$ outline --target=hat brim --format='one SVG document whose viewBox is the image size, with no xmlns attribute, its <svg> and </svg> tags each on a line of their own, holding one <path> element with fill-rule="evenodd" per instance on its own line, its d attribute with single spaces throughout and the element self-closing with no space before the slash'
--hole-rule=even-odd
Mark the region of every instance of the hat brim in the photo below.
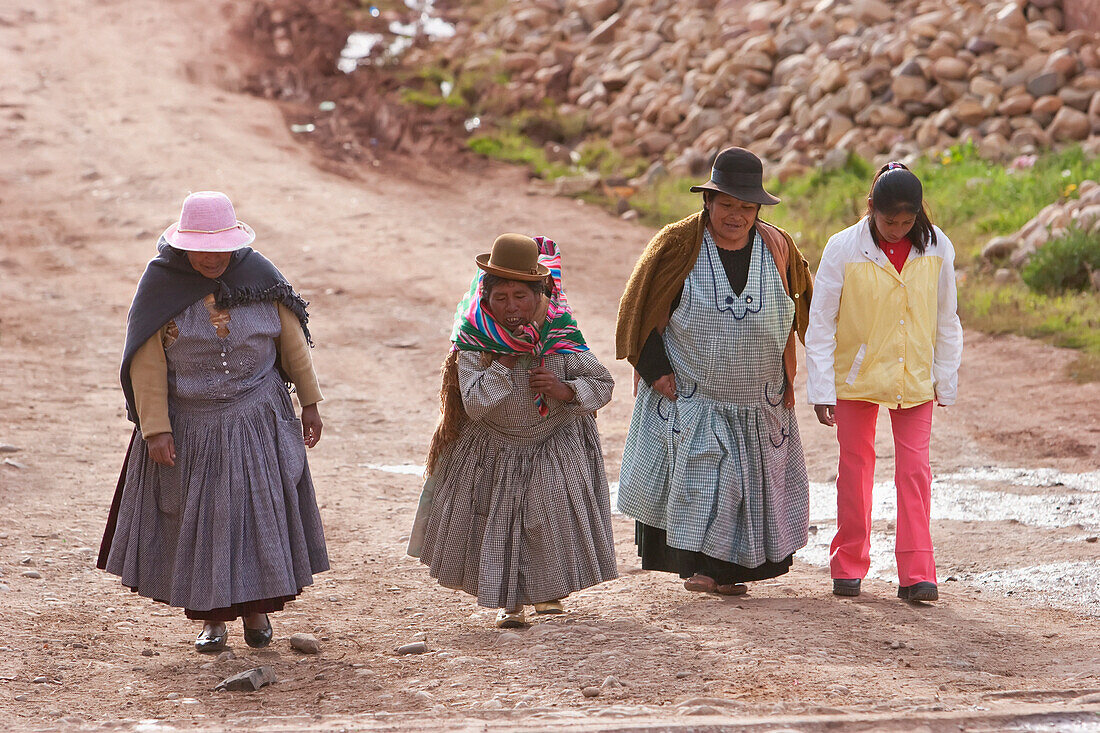
<svg viewBox="0 0 1100 733">
<path fill-rule="evenodd" d="M 246 224 L 237 220 L 237 227 L 217 233 L 183 232 L 179 231 L 179 222 L 174 223 L 166 229 L 162 236 L 171 246 L 181 250 L 203 252 L 231 252 L 251 244 L 255 239 L 255 232 Z"/>
<path fill-rule="evenodd" d="M 780 203 L 781 199 L 770 194 L 762 188 L 754 188 L 720 187 L 711 180 L 703 184 L 690 187 L 690 192 L 696 193 L 708 190 L 726 194 L 743 201 L 765 205 L 774 205 Z"/>
<path fill-rule="evenodd" d="M 550 269 L 541 263 L 537 264 L 538 273 L 522 272 L 490 265 L 489 260 L 492 253 L 484 253 L 476 256 L 475 260 L 479 268 L 490 274 L 507 279 L 533 282 L 534 281 L 542 280 L 550 274 Z"/>
</svg>

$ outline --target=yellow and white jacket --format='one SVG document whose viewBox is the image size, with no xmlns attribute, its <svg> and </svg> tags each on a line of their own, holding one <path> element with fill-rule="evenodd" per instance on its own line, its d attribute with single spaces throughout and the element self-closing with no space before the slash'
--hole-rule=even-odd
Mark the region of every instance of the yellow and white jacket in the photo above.
<svg viewBox="0 0 1100 733">
<path fill-rule="evenodd" d="M 943 405 L 954 404 L 957 391 L 957 374 L 961 359 L 963 336 L 957 308 L 953 244 L 937 226 L 935 245 L 929 244 L 922 254 L 913 248 L 900 274 L 872 239 L 867 217 L 829 238 L 816 275 L 805 343 L 808 369 L 808 397 L 810 404 L 835 405 L 837 399 L 867 401 L 891 407 L 909 408 L 934 399 Z"/>
</svg>

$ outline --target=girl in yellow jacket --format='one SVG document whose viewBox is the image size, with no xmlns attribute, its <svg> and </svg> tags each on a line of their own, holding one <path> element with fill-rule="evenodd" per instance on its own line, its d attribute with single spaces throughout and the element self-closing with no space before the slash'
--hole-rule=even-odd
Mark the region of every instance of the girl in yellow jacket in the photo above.
<svg viewBox="0 0 1100 733">
<path fill-rule="evenodd" d="M 871 496 L 875 465 L 874 438 L 879 405 L 889 407 L 895 450 L 895 482 L 898 510 L 895 551 L 899 578 L 898 597 L 912 602 L 938 600 L 934 557 L 929 525 L 931 476 L 929 452 L 933 399 L 942 406 L 954 404 L 962 349 L 962 328 L 958 317 L 953 245 L 943 232 L 931 222 L 925 209 L 921 181 L 901 163 L 891 162 L 879 170 L 872 184 L 866 217 L 828 240 L 817 272 L 806 340 L 809 398 L 821 423 L 836 427 L 840 449 L 837 485 L 837 532 L 830 547 L 830 567 L 835 595 L 856 596 L 869 567 Z"/>
</svg>

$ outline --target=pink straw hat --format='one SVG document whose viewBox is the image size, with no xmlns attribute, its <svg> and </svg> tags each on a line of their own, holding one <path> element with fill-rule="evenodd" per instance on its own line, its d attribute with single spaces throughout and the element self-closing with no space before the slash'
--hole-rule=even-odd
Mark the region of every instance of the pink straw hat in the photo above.
<svg viewBox="0 0 1100 733">
<path fill-rule="evenodd" d="M 162 236 L 172 246 L 183 250 L 205 252 L 227 252 L 236 250 L 253 242 L 256 234 L 249 226 L 237 220 L 232 203 L 224 193 L 212 191 L 201 191 L 189 194 L 183 203 L 180 220 L 166 229 Z"/>
</svg>

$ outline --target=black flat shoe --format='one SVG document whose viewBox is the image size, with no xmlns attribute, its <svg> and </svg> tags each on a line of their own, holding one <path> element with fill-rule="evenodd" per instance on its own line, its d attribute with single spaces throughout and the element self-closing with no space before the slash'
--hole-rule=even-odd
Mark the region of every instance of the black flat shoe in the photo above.
<svg viewBox="0 0 1100 733">
<path fill-rule="evenodd" d="M 898 590 L 898 597 L 911 603 L 918 602 L 938 601 L 938 588 L 936 584 L 931 582 L 919 582 L 909 586 L 900 586 Z"/>
<path fill-rule="evenodd" d="M 265 613 L 266 628 L 260 629 L 252 629 L 246 626 L 244 628 L 244 638 L 248 646 L 252 648 L 262 648 L 268 646 L 272 640 L 273 632 L 270 620 Z"/>
<path fill-rule="evenodd" d="M 211 653 L 223 651 L 226 647 L 226 641 L 228 630 L 227 625 L 222 625 L 222 629 L 220 634 L 214 634 L 211 627 L 205 627 L 196 640 L 195 645 L 196 651 L 203 653 Z"/>
<path fill-rule="evenodd" d="M 833 588 L 832 593 L 837 596 L 854 597 L 860 595 L 861 589 L 861 579 L 833 579 Z"/>
</svg>

